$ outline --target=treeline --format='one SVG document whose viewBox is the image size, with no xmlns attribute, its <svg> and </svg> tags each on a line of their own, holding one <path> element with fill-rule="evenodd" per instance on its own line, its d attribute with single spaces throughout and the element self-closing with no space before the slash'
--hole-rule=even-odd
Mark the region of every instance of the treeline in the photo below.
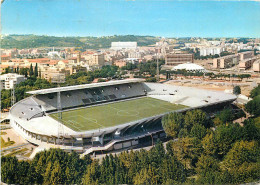
<svg viewBox="0 0 260 185">
<path fill-rule="evenodd" d="M 18 161 L 16 157 L 2 157 L 1 160 L 2 164 L 1 169 L 2 181 L 9 184 L 79 184 L 162 184 L 183 183 L 187 180 L 186 175 L 187 173 L 182 163 L 171 153 L 166 151 L 161 143 L 159 143 L 149 151 L 143 150 L 137 151 L 123 152 L 116 156 L 110 155 L 105 157 L 100 161 L 90 159 L 89 155 L 81 159 L 78 154 L 74 152 L 70 154 L 58 149 L 52 149 L 37 154 L 32 161 Z"/>
<path fill-rule="evenodd" d="M 243 126 L 232 122 L 235 118 L 232 114 L 231 110 L 226 109 L 218 114 L 216 116 L 213 120 L 207 118 L 206 114 L 200 110 L 196 110 L 188 112 L 184 115 L 180 113 L 176 113 L 170 114 L 164 117 L 162 123 L 166 133 L 170 137 L 178 139 L 167 143 L 167 151 L 171 150 L 174 155 L 184 165 L 189 177 L 193 177 L 193 182 L 196 184 L 235 184 L 258 181 L 260 176 L 260 129 L 256 125 L 253 118 L 245 121 Z"/>
<path fill-rule="evenodd" d="M 41 76 L 41 74 L 39 70 L 38 69 L 38 65 L 37 62 L 34 68 L 31 63 L 30 68 L 22 68 L 20 69 L 19 67 L 15 68 L 10 68 L 9 66 L 6 68 L 5 68 L 3 73 L 2 74 L 12 73 L 16 73 L 22 75 L 24 75 L 26 77 L 30 76 L 31 77 L 36 77 L 36 78 Z"/>
<path fill-rule="evenodd" d="M 76 47 L 81 50 L 83 51 L 86 49 L 94 49 L 107 48 L 111 47 L 111 42 L 128 41 L 137 42 L 139 47 L 140 46 L 146 46 L 154 44 L 159 41 L 159 38 L 150 36 L 123 35 L 108 36 L 100 37 L 62 37 L 50 36 L 28 35 L 9 35 L 1 39 L 2 47 L 2 48 L 7 49 L 15 48 L 20 49 L 46 47 Z"/>
<path fill-rule="evenodd" d="M 251 99 L 252 97 L 253 99 L 247 103 L 245 107 L 246 111 L 250 113 L 252 116 L 259 117 L 260 115 L 260 86 L 259 84 L 256 88 L 251 91 L 250 95 Z"/>
<path fill-rule="evenodd" d="M 138 64 L 127 63 L 126 66 L 121 67 L 121 70 L 126 71 L 124 70 L 131 71 L 130 73 L 134 74 L 134 77 L 137 78 L 147 78 L 147 75 L 154 77 L 156 74 L 157 66 L 157 62 L 156 60 L 152 60 L 147 62 L 142 62 Z M 161 70 L 161 66 L 165 64 L 165 60 L 160 60 L 162 59 L 158 60 L 159 70 Z"/>
<path fill-rule="evenodd" d="M 232 123 L 230 114 L 225 114 L 221 116 L 217 115 L 222 122 L 215 127 L 215 121 L 210 119 L 206 113 L 200 110 L 189 111 L 185 114 L 177 113 L 169 114 L 164 117 L 162 123 L 168 136 L 174 139 L 167 143 L 165 148 L 161 142 L 158 142 L 151 150 L 147 151 L 142 149 L 139 151 L 126 151 L 116 155 L 107 155 L 101 160 L 95 160 L 87 156 L 81 159 L 77 153 L 67 153 L 59 149 L 52 149 L 37 154 L 32 161 L 18 161 L 16 157 L 2 157 L 2 181 L 9 184 L 235 184 L 255 181 L 259 180 L 260 170 L 260 150 L 259 146 L 260 136 L 260 131 L 252 119 L 245 121 L 244 126 Z"/>
</svg>

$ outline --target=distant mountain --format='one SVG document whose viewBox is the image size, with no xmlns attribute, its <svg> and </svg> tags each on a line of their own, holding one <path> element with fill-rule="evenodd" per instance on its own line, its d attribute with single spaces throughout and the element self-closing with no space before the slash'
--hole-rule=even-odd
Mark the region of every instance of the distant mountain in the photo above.
<svg viewBox="0 0 260 185">
<path fill-rule="evenodd" d="M 2 38 L 1 43 L 2 44 L 2 48 L 7 49 L 13 48 L 22 49 L 27 48 L 50 47 L 78 47 L 84 49 L 93 49 L 108 48 L 111 46 L 111 42 L 121 41 L 124 42 L 130 41 L 134 41 L 138 43 L 138 46 L 146 46 L 154 44 L 161 39 L 158 37 L 149 36 L 121 35 L 110 36 L 96 37 L 62 37 L 50 36 L 28 35 L 10 35 Z"/>
</svg>

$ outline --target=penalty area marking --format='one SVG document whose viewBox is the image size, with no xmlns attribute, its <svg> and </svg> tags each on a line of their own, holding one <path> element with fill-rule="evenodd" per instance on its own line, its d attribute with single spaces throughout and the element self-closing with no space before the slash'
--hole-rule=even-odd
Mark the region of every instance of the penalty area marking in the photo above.
<svg viewBox="0 0 260 185">
<path fill-rule="evenodd" d="M 129 111 L 123 110 L 119 110 L 118 112 L 117 110 L 117 115 L 122 116 L 138 116 L 139 114 L 139 112 L 135 110 L 127 110 Z"/>
<path fill-rule="evenodd" d="M 91 122 L 96 124 L 104 128 L 105 128 L 103 125 L 99 124 L 97 120 L 92 118 L 86 118 L 80 115 L 78 116 L 80 117 Z"/>
</svg>

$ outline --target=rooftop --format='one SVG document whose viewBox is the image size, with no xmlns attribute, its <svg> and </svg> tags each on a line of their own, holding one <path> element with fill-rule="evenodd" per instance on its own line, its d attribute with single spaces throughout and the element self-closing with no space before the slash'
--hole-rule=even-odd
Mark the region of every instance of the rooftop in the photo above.
<svg viewBox="0 0 260 185">
<path fill-rule="evenodd" d="M 187 62 L 189 63 L 180 64 L 172 68 L 172 70 L 180 70 L 184 69 L 189 71 L 190 70 L 205 70 L 203 67 L 197 64 L 191 63 Z"/>
</svg>

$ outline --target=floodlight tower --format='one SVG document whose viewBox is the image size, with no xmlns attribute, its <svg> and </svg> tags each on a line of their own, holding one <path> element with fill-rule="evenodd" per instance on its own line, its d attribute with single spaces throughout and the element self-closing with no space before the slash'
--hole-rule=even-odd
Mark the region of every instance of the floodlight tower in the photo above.
<svg viewBox="0 0 260 185">
<path fill-rule="evenodd" d="M 57 94 L 57 102 L 58 118 L 58 142 L 57 144 L 61 145 L 63 144 L 64 132 L 64 128 L 62 122 L 62 114 L 61 97 L 60 84 L 63 83 L 64 83 L 64 79 L 61 79 L 61 75 L 59 72 L 56 76 L 52 77 L 52 81 L 53 83 L 57 83 L 58 85 L 58 89 L 59 87 Z"/>
<path fill-rule="evenodd" d="M 160 79 L 159 72 L 159 63 L 158 59 L 159 47 L 157 49 L 157 77 L 156 75 L 157 79 L 157 81 L 158 83 Z"/>
<path fill-rule="evenodd" d="M 15 84 L 13 84 L 13 87 L 11 89 L 11 108 L 15 103 Z"/>
</svg>

